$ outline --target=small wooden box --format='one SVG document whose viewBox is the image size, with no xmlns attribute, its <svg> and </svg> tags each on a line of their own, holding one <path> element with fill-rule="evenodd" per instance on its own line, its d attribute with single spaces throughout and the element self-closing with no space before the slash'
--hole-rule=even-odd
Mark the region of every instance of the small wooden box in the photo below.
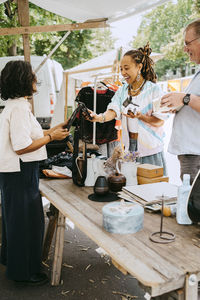
<svg viewBox="0 0 200 300">
<path fill-rule="evenodd" d="M 137 176 L 138 184 L 146 184 L 160 182 L 169 182 L 169 177 L 165 176 L 160 177 L 148 178 L 140 176 Z"/>
<path fill-rule="evenodd" d="M 150 178 L 161 177 L 163 176 L 163 168 L 159 166 L 148 164 L 142 164 L 138 166 L 137 171 L 137 176 L 141 176 L 146 178 Z"/>
</svg>

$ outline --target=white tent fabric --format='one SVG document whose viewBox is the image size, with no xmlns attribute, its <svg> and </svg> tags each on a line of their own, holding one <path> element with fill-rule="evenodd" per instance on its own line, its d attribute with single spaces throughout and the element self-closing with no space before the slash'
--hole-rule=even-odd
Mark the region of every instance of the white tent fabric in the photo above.
<svg viewBox="0 0 200 300">
<path fill-rule="evenodd" d="M 123 0 L 125 1 L 117 0 L 56 0 L 31 0 L 29 1 L 44 9 L 52 12 L 59 15 L 73 20 L 79 22 L 83 22 L 87 20 L 92 19 L 107 18 L 109 22 L 114 22 L 120 19 L 125 18 L 144 11 L 168 1 L 170 0 Z M 0 0 L 1 4 L 7 0 Z"/>
<path fill-rule="evenodd" d="M 105 53 L 84 63 L 78 65 L 68 70 L 65 70 L 65 72 L 78 72 L 73 74 L 69 74 L 69 77 L 72 78 L 80 80 L 89 81 L 91 81 L 93 77 L 91 77 L 95 75 L 99 72 L 96 70 L 92 71 L 88 71 L 88 69 L 97 68 L 103 67 L 101 68 L 103 69 L 99 70 L 100 73 L 106 73 L 110 71 L 112 69 L 104 68 L 104 67 L 109 65 L 113 65 L 114 61 L 115 57 L 116 59 L 117 52 L 116 50 L 112 50 L 110 51 Z M 84 71 L 85 69 L 85 72 L 81 72 Z M 80 74 L 79 72 L 80 70 Z"/>
</svg>

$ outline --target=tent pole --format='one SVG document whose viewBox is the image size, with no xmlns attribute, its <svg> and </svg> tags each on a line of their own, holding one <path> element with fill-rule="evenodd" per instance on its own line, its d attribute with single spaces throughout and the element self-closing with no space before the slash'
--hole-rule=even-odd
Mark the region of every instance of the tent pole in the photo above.
<svg viewBox="0 0 200 300">
<path fill-rule="evenodd" d="M 35 72 L 36 74 L 45 63 L 53 54 L 57 49 L 69 35 L 71 32 L 72 31 L 68 31 L 60 40 L 57 44 L 51 51 L 44 59 L 40 64 L 35 70 Z"/>
<path fill-rule="evenodd" d="M 24 27 L 27 26 L 29 26 L 29 1 L 27 0 L 19 0 L 17 1 L 18 5 L 18 16 L 20 25 Z M 31 62 L 30 61 L 30 47 L 29 38 L 29 34 L 23 34 L 23 43 L 24 55 L 25 61 Z"/>
<path fill-rule="evenodd" d="M 65 100 L 64 115 L 64 120 L 67 120 L 67 111 L 68 97 L 68 84 L 69 74 L 67 71 L 65 74 L 64 72 L 66 81 L 65 84 L 66 88 L 65 92 L 66 90 L 65 95 Z"/>
<path fill-rule="evenodd" d="M 97 79 L 98 75 L 95 76 L 94 85 L 94 94 L 93 105 L 94 105 L 93 109 L 94 113 L 96 113 L 96 109 L 97 93 Z M 96 122 L 93 122 L 93 145 L 95 145 L 96 141 Z"/>
<path fill-rule="evenodd" d="M 29 1 L 27 0 L 17 0 L 18 8 L 18 17 L 20 25 L 24 27 L 25 26 L 29 26 Z M 22 35 L 23 39 L 24 58 L 24 60 L 30 62 L 31 60 L 30 44 L 29 39 L 29 34 L 24 34 Z M 34 103 L 33 96 L 29 99 L 29 103 L 31 104 L 32 110 L 33 115 L 34 113 Z"/>
</svg>

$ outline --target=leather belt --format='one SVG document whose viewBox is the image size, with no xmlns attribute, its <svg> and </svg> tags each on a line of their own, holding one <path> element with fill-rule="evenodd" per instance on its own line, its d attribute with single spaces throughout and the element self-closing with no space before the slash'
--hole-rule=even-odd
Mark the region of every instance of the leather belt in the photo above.
<svg viewBox="0 0 200 300">
<path fill-rule="evenodd" d="M 135 139 L 135 141 L 138 137 L 138 133 L 129 132 L 129 136 L 131 139 Z"/>
</svg>

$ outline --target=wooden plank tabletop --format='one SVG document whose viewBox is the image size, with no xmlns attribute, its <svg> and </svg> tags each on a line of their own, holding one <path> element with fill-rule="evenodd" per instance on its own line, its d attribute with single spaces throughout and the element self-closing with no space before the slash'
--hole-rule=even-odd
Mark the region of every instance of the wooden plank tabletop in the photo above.
<svg viewBox="0 0 200 300">
<path fill-rule="evenodd" d="M 175 218 L 167 217 L 164 218 L 163 230 L 173 232 L 176 236 L 175 242 L 168 244 L 157 244 L 150 241 L 149 238 L 152 233 L 160 230 L 160 214 L 145 213 L 144 218 L 144 229 L 134 234 L 127 234 L 123 235 L 110 233 L 105 231 L 102 225 L 102 208 L 106 203 L 93 202 L 88 199 L 88 195 L 93 193 L 93 189 L 88 187 L 79 187 L 73 184 L 71 179 L 40 179 L 40 188 L 42 195 L 46 197 L 62 214 L 69 218 L 75 225 L 108 253 L 112 259 L 140 282 L 152 296 L 157 296 L 184 287 L 186 273 L 193 273 L 197 275 L 199 281 L 200 269 L 200 226 L 196 225 L 185 226 L 177 224 Z"/>
</svg>

